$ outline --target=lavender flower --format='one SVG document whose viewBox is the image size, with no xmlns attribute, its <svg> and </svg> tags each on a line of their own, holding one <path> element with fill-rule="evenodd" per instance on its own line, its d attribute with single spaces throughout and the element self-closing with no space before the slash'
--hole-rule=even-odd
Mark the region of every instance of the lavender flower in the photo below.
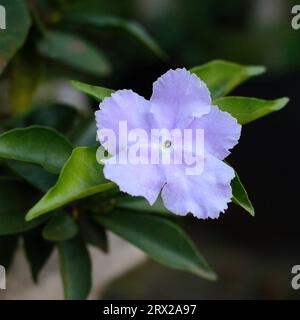
<svg viewBox="0 0 300 320">
<path fill-rule="evenodd" d="M 236 145 L 240 137 L 241 127 L 233 117 L 213 106 L 208 88 L 196 75 L 190 73 L 185 69 L 170 70 L 162 76 L 154 83 L 152 97 L 149 101 L 130 90 L 120 90 L 103 100 L 100 106 L 100 110 L 96 112 L 96 119 L 98 130 L 98 137 L 104 148 L 113 156 L 105 161 L 104 174 L 106 178 L 116 183 L 121 190 L 135 196 L 144 196 L 151 205 L 155 202 L 160 193 L 165 206 L 170 211 L 179 215 L 185 215 L 189 212 L 199 218 L 216 218 L 225 210 L 232 197 L 230 182 L 234 177 L 234 170 L 222 161 L 229 154 L 229 150 Z M 178 148 L 177 141 L 173 136 L 150 142 L 145 137 L 140 138 L 139 163 L 124 162 L 120 161 L 133 145 L 132 141 L 125 141 L 124 136 L 120 131 L 120 123 L 125 123 L 128 131 L 143 129 L 150 137 L 154 136 L 154 129 L 167 130 L 168 132 L 189 130 L 193 133 L 190 140 L 185 141 L 183 148 Z M 155 150 L 159 150 L 163 155 L 170 154 L 173 160 L 182 150 L 202 163 L 203 167 L 200 174 L 187 174 L 186 169 L 191 166 L 188 162 L 153 163 L 150 153 Z M 199 129 L 203 131 L 204 151 L 200 153 L 194 144 Z M 114 132 L 116 139 L 109 142 L 101 133 L 104 128 Z"/>
</svg>

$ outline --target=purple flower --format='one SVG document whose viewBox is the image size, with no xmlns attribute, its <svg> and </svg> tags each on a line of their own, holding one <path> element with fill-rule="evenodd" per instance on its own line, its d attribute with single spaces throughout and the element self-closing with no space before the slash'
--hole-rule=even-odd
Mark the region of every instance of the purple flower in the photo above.
<svg viewBox="0 0 300 320">
<path fill-rule="evenodd" d="M 208 88 L 196 75 L 192 74 L 185 69 L 170 70 L 162 76 L 154 83 L 152 97 L 149 101 L 130 90 L 120 90 L 103 100 L 100 106 L 100 110 L 96 112 L 97 129 L 110 129 L 116 134 L 116 148 L 98 133 L 98 137 L 103 146 L 113 157 L 105 161 L 104 174 L 106 178 L 116 183 L 121 190 L 134 196 L 144 196 L 151 205 L 155 202 L 160 193 L 165 206 L 170 211 L 179 215 L 185 215 L 189 212 L 199 218 L 216 218 L 225 210 L 232 197 L 230 182 L 234 177 L 234 170 L 222 161 L 229 154 L 229 150 L 236 145 L 240 137 L 241 127 L 233 117 L 213 106 Z M 192 138 L 183 148 L 187 153 L 202 161 L 203 167 L 201 174 L 187 175 L 186 170 L 190 165 L 185 162 L 179 163 L 171 162 L 167 164 L 151 162 L 149 152 L 142 152 L 158 149 L 163 153 L 172 152 L 172 157 L 178 153 L 179 148 L 176 147 L 176 140 L 166 139 L 156 143 L 150 142 L 142 139 L 140 154 L 141 163 L 123 163 L 115 161 L 117 157 L 121 158 L 131 148 L 132 142 L 125 143 L 121 142 L 123 137 L 119 130 L 119 125 L 122 121 L 127 123 L 127 130 L 142 129 L 153 137 L 152 129 L 184 130 L 189 129 L 192 133 Z M 199 154 L 193 143 L 196 137 L 197 129 L 202 129 L 204 133 L 204 154 Z"/>
</svg>

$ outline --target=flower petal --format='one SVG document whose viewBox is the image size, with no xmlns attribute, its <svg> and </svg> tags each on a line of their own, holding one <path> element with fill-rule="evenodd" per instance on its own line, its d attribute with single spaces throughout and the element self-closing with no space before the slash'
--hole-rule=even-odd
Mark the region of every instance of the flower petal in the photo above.
<svg viewBox="0 0 300 320">
<path fill-rule="evenodd" d="M 201 175 L 186 175 L 185 173 L 186 165 L 166 166 L 165 169 L 166 178 L 167 182 L 162 191 L 162 199 L 167 209 L 179 215 L 185 215 L 190 212 L 196 217 L 204 219 L 209 217 L 212 218 L 218 218 L 219 214 L 227 208 L 227 203 L 231 201 L 232 193 L 230 182 L 234 177 L 234 173 L 233 169 L 223 162 L 209 155 L 207 155 L 204 160 L 204 169 Z"/>
<path fill-rule="evenodd" d="M 221 111 L 216 106 L 212 106 L 209 114 L 205 115 L 199 119 L 194 119 L 188 128 L 192 128 L 194 134 L 196 129 L 204 129 L 204 144 L 205 152 L 210 154 L 221 160 L 225 158 L 230 154 L 229 149 L 233 148 L 237 144 L 240 137 L 241 131 L 241 126 L 236 119 L 232 117 L 229 113 Z"/>
<path fill-rule="evenodd" d="M 177 128 L 182 129 L 195 117 L 200 117 L 210 111 L 211 100 L 210 93 L 206 85 L 194 74 L 192 74 L 183 68 L 183 69 L 170 70 L 159 78 L 153 85 L 153 93 L 150 100 L 151 104 L 151 111 L 153 114 L 156 128 L 165 128 L 170 129 Z"/>
<path fill-rule="evenodd" d="M 155 202 L 165 182 L 164 173 L 162 167 L 158 164 L 150 164 L 150 150 L 144 158 L 141 152 L 140 160 L 141 158 L 141 163 L 131 163 L 132 157 L 128 162 L 123 164 L 119 162 L 120 159 L 124 160 L 128 153 L 127 150 L 105 161 L 104 174 L 105 178 L 114 182 L 119 186 L 120 190 L 134 196 L 142 196 L 146 198 L 151 205 Z"/>
<path fill-rule="evenodd" d="M 118 148 L 119 132 L 119 127 L 120 121 L 126 121 L 128 132 L 133 129 L 145 129 L 148 133 L 150 129 L 150 124 L 149 117 L 151 116 L 150 111 L 150 104 L 147 100 L 130 90 L 120 90 L 112 94 L 112 96 L 104 99 L 102 103 L 100 103 L 100 110 L 96 111 L 95 115 L 98 129 L 111 129 L 115 133 L 116 137 L 117 148 Z M 104 142 L 98 130 L 98 138 L 106 150 L 115 155 L 114 149 L 116 147 Z"/>
</svg>

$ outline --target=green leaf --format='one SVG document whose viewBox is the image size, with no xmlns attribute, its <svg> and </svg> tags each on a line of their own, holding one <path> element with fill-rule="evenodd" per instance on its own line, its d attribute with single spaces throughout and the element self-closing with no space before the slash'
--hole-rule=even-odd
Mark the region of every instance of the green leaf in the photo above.
<svg viewBox="0 0 300 320">
<path fill-rule="evenodd" d="M 75 200 L 79 199 L 117 187 L 111 182 L 107 182 L 102 174 L 103 166 L 96 161 L 96 148 L 92 147 L 80 147 L 74 149 L 72 155 L 65 164 L 62 170 L 56 185 L 51 188 L 44 196 L 27 214 L 26 219 L 29 220 L 33 219 L 48 212 L 61 207 Z"/>
<path fill-rule="evenodd" d="M 73 15 L 68 18 L 77 22 L 81 22 L 94 27 L 105 27 L 118 28 L 123 30 L 128 33 L 149 49 L 156 55 L 160 58 L 164 60 L 167 58 L 166 54 L 160 47 L 156 42 L 146 31 L 141 25 L 133 21 L 128 20 L 113 16 L 88 15 L 84 15 L 80 14 L 81 15 Z"/>
<path fill-rule="evenodd" d="M 210 268 L 203 257 L 200 254 L 194 244 L 184 231 L 175 223 L 164 216 L 141 212 L 113 211 L 106 214 L 96 216 L 93 218 L 105 227 L 141 249 L 154 259 L 163 264 L 169 267 L 188 271 L 207 279 L 216 280 L 216 275 Z"/>
<path fill-rule="evenodd" d="M 57 180 L 57 175 L 51 173 L 46 171 L 41 167 L 37 165 L 32 164 L 13 160 L 6 160 L 5 163 L 7 167 L 30 184 L 40 190 L 46 192 L 54 185 Z"/>
<path fill-rule="evenodd" d="M 161 198 L 159 197 L 156 202 L 152 205 L 150 205 L 146 199 L 142 197 L 135 197 L 127 196 L 119 199 L 119 201 L 115 204 L 116 208 L 124 209 L 127 211 L 133 211 L 131 210 L 142 212 L 156 213 L 166 215 L 175 219 L 178 217 L 166 209 Z"/>
<path fill-rule="evenodd" d="M 221 110 L 229 113 L 238 120 L 239 124 L 246 124 L 264 116 L 270 113 L 281 110 L 290 100 L 286 97 L 274 100 L 266 100 L 254 98 L 232 96 L 230 97 L 225 97 L 217 99 L 214 102 Z"/>
<path fill-rule="evenodd" d="M 8 62 L 16 53 L 23 45 L 27 37 L 30 27 L 31 22 L 29 13 L 27 9 L 26 2 L 23 0 L 2 0 L 1 5 L 5 7 L 6 13 L 6 22 L 7 22 L 5 30 L 0 30 L 0 73 L 3 71 Z"/>
<path fill-rule="evenodd" d="M 79 220 L 80 230 L 80 232 L 84 240 L 89 243 L 99 248 L 106 253 L 108 252 L 108 241 L 106 231 L 102 226 L 92 221 L 87 218 L 82 218 L 82 216 Z"/>
<path fill-rule="evenodd" d="M 110 73 L 110 65 L 106 57 L 98 48 L 77 36 L 63 32 L 57 31 L 46 32 L 45 36 L 39 44 L 38 48 L 40 53 L 45 57 L 62 62 L 63 63 L 79 70 L 96 76 L 103 76 Z"/>
<path fill-rule="evenodd" d="M 240 206 L 253 216 L 255 215 L 255 211 L 253 206 L 243 185 L 236 171 L 235 173 L 235 177 L 232 181 L 231 183 L 232 191 L 233 194 L 232 201 L 236 204 Z"/>
<path fill-rule="evenodd" d="M 231 181 L 232 193 L 232 199 L 233 203 L 237 204 L 253 216 L 255 215 L 255 211 L 253 206 L 249 198 L 246 190 L 241 181 L 237 172 L 233 169 L 235 173 L 235 178 Z M 232 167 L 228 162 L 224 161 L 226 164 Z"/>
<path fill-rule="evenodd" d="M 9 268 L 13 259 L 14 254 L 16 250 L 18 242 L 18 236 L 12 235 L 14 236 L 0 236 L 0 265 L 4 266 L 6 270 L 9 270 Z"/>
<path fill-rule="evenodd" d="M 0 235 L 7 235 L 19 233 L 33 228 L 39 224 L 45 219 L 38 219 L 31 222 L 25 222 L 25 215 L 28 210 L 35 202 L 37 197 L 34 189 L 30 188 L 27 184 L 23 182 L 18 180 L 0 177 Z"/>
<path fill-rule="evenodd" d="M 239 85 L 248 79 L 254 76 L 257 76 L 265 72 L 265 67 L 261 66 L 252 66 L 242 65 L 226 61 L 220 60 L 214 60 L 203 65 L 195 67 L 190 70 L 191 72 L 196 74 L 200 79 L 204 81 L 210 90 L 213 99 L 223 96 L 227 94 Z"/>
<path fill-rule="evenodd" d="M 22 161 L 40 165 L 48 171 L 57 174 L 70 155 L 72 150 L 72 145 L 65 137 L 53 129 L 40 126 L 30 126 L 32 127 L 11 130 L 0 135 L 0 158 Z"/>
<path fill-rule="evenodd" d="M 77 81 L 73 80 L 70 81 L 70 82 L 73 87 L 77 90 L 87 94 L 93 98 L 100 102 L 106 97 L 109 97 L 114 91 L 114 90 L 98 86 L 92 85 Z"/>
<path fill-rule="evenodd" d="M 60 265 L 61 275 L 63 283 L 64 291 L 65 298 L 69 300 L 82 300 L 87 298 L 90 291 L 91 285 L 91 263 L 88 251 L 86 247 L 84 242 L 78 237 L 76 238 L 58 243 L 59 252 L 60 258 Z"/>
<path fill-rule="evenodd" d="M 76 236 L 79 230 L 79 229 L 73 218 L 67 213 L 65 212 L 59 212 L 58 214 L 49 220 L 49 221 L 44 228 L 42 234 L 45 239 L 51 241 L 63 241 L 68 240 Z"/>
<path fill-rule="evenodd" d="M 54 248 L 54 244 L 50 242 L 43 239 L 41 235 L 41 230 L 42 229 L 38 228 L 30 232 L 26 233 L 23 235 L 24 241 L 24 245 L 26 257 L 29 263 L 33 280 L 37 283 L 39 274 L 42 269 L 48 260 Z"/>
<path fill-rule="evenodd" d="M 20 115 L 16 117 L 11 118 L 5 123 L 6 127 L 10 128 L 14 127 L 26 127 L 34 125 L 46 126 L 57 130 L 64 134 L 68 132 L 73 126 L 75 121 L 78 116 L 78 111 L 73 107 L 64 104 L 52 103 L 54 104 L 38 105 L 27 112 Z"/>
</svg>

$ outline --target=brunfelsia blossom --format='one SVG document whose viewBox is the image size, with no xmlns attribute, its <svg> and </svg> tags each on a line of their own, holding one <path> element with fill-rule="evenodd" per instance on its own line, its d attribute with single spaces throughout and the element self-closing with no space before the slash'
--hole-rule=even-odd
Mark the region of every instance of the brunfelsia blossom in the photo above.
<svg viewBox="0 0 300 320">
<path fill-rule="evenodd" d="M 227 113 L 219 110 L 217 106 L 213 106 L 209 90 L 203 81 L 185 69 L 170 70 L 158 79 L 153 85 L 153 94 L 149 101 L 130 90 L 119 90 L 110 97 L 104 99 L 96 113 L 96 120 L 98 129 L 108 129 L 115 133 L 117 149 L 113 149 L 111 144 L 103 139 L 102 135 L 98 134 L 99 142 L 113 157 L 105 161 L 104 172 L 105 177 L 118 185 L 120 190 L 132 195 L 145 197 L 151 205 L 155 202 L 160 194 L 166 208 L 175 214 L 182 215 L 190 213 L 199 218 L 216 218 L 225 210 L 232 197 L 231 181 L 234 177 L 234 170 L 222 161 L 230 154 L 229 150 L 236 145 L 240 137 L 241 127 L 233 117 Z M 128 131 L 141 128 L 152 136 L 152 129 L 183 130 L 189 129 L 193 134 L 189 142 L 184 144 L 183 149 L 202 160 L 203 167 L 200 174 L 187 174 L 186 169 L 191 165 L 184 162 L 180 163 L 151 163 L 149 153 L 140 153 L 141 160 L 149 160 L 138 163 L 122 163 L 115 161 L 118 156 L 127 152 L 132 143 L 122 144 L 119 129 L 120 122 L 126 122 Z M 159 144 L 151 142 L 146 144 L 144 140 L 141 147 L 150 151 L 157 148 L 164 153 L 168 152 L 177 154 L 176 140 L 162 139 Z M 193 142 L 197 129 L 204 132 L 204 150 L 199 156 Z"/>
</svg>

